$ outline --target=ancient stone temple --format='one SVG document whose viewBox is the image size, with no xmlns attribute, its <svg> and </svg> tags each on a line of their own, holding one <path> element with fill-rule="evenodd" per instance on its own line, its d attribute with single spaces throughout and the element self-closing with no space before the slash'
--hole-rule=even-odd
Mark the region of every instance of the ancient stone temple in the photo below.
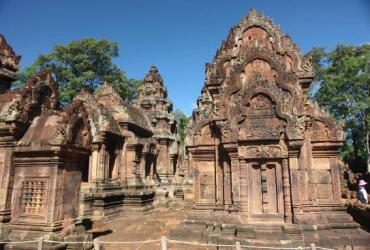
<svg viewBox="0 0 370 250">
<path fill-rule="evenodd" d="M 19 69 L 19 58 L 6 42 L 3 36 L 0 36 L 0 196 L 0 238 L 5 241 L 33 240 L 41 236 L 48 240 L 65 241 L 91 241 L 91 234 L 85 232 L 93 222 L 109 220 L 127 214 L 143 214 L 153 211 L 157 184 L 153 181 L 160 147 L 153 135 L 155 131 L 148 117 L 140 110 L 124 102 L 110 84 L 106 83 L 94 94 L 83 90 L 75 96 L 72 102 L 64 108 L 60 108 L 57 87 L 49 71 L 41 71 L 26 82 L 24 87 L 14 90 L 10 89 L 11 84 L 16 78 L 15 72 Z M 66 244 L 51 245 L 50 249 L 64 249 Z M 16 248 L 10 243 L 5 248 Z M 163 133 L 167 136 L 167 130 L 163 126 Z M 173 132 L 173 128 L 169 126 L 168 131 Z M 169 151 L 175 157 L 176 153 Z M 78 246 L 67 246 L 71 248 Z"/>
<path fill-rule="evenodd" d="M 104 83 L 100 90 L 94 95 L 84 90 L 76 96 L 71 104 L 83 105 L 88 113 L 87 119 L 91 125 L 91 134 L 94 135 L 91 144 L 91 150 L 87 164 L 88 166 L 83 173 L 82 193 L 84 200 L 80 212 L 83 217 L 91 217 L 95 220 L 108 220 L 129 213 L 146 213 L 154 209 L 153 202 L 155 193 L 151 185 L 146 185 L 143 180 L 145 175 L 145 165 L 151 165 L 156 154 L 157 142 L 152 138 L 153 130 L 147 117 L 137 109 L 124 102 L 110 84 Z"/>
<path fill-rule="evenodd" d="M 176 122 L 172 113 L 173 108 L 172 101 L 167 96 L 167 89 L 163 84 L 163 80 L 156 67 L 152 66 L 149 71 L 149 73 L 145 76 L 143 85 L 138 88 L 138 97 L 133 102 L 133 106 L 142 110 L 149 119 L 154 129 L 154 133 L 153 137 L 158 141 L 159 149 L 156 162 L 153 171 L 149 172 L 155 175 L 156 180 L 163 184 L 171 182 L 176 171 L 177 160 L 179 155 L 179 145 L 180 143 L 176 133 Z"/>
<path fill-rule="evenodd" d="M 183 223 L 171 233 L 172 238 L 223 244 L 239 242 L 244 245 L 287 246 L 308 246 L 311 242 L 323 247 L 358 246 L 366 246 L 370 244 L 370 236 L 360 228 L 345 211 L 341 203 L 338 151 L 345 140 L 341 124 L 336 124 L 331 116 L 308 98 L 308 89 L 314 77 L 310 53 L 303 55 L 297 45 L 268 18 L 252 9 L 249 14 L 230 30 L 228 37 L 217 51 L 212 64 L 207 63 L 205 85 L 187 130 L 186 146 L 189 159 L 189 168 L 193 168 L 194 180 L 194 201 L 191 212 Z"/>
</svg>

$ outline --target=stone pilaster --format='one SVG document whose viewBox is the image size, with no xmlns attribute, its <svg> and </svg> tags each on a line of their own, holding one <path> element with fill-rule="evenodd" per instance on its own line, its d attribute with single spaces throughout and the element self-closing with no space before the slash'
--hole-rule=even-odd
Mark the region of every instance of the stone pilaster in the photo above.
<svg viewBox="0 0 370 250">
<path fill-rule="evenodd" d="M 157 158 L 157 171 L 158 177 L 161 183 L 168 183 L 171 176 L 171 174 L 169 168 L 170 168 L 169 149 L 168 140 L 166 139 L 158 139 L 159 144 L 160 148 Z"/>
<path fill-rule="evenodd" d="M 283 181 L 283 185 L 284 205 L 284 214 L 285 222 L 290 223 L 292 222 L 291 195 L 291 191 L 290 193 L 291 188 L 290 184 L 290 180 L 288 159 L 283 159 L 282 161 Z"/>
<path fill-rule="evenodd" d="M 7 225 L 11 218 L 11 203 L 12 191 L 14 179 L 14 168 L 12 164 L 12 160 L 14 141 L 13 143 L 12 137 L 4 137 L 0 143 L 0 193 L 0 239 L 4 237 L 8 234 Z"/>
<path fill-rule="evenodd" d="M 101 156 L 101 150 L 102 146 L 101 142 L 93 142 L 92 145 L 92 152 L 90 158 L 90 164 L 89 182 L 95 181 L 98 180 L 103 180 L 104 178 L 104 172 Z"/>
</svg>

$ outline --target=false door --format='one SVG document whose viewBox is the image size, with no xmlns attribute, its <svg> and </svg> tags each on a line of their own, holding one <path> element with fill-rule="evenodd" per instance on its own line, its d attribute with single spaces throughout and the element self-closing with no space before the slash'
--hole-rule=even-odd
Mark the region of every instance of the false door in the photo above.
<svg viewBox="0 0 370 250">
<path fill-rule="evenodd" d="M 283 191 L 282 172 L 281 162 L 275 160 L 273 161 L 259 161 L 247 163 L 247 181 L 248 211 L 250 220 L 259 222 L 284 221 Z"/>
</svg>

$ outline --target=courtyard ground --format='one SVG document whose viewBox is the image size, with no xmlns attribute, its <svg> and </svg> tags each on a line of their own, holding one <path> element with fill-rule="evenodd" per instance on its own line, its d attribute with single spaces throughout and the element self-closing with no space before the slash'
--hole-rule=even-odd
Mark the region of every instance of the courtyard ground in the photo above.
<svg viewBox="0 0 370 250">
<path fill-rule="evenodd" d="M 174 211 L 159 211 L 146 215 L 132 215 L 123 217 L 104 223 L 94 223 L 93 229 L 91 231 L 96 239 L 97 237 L 99 242 L 141 242 L 137 243 L 126 244 L 100 243 L 103 247 L 104 250 L 124 250 L 152 250 L 161 249 L 161 237 L 164 236 L 168 237 L 172 228 L 176 227 L 186 216 L 189 210 L 180 210 Z M 167 246 L 169 250 L 191 249 L 197 250 L 216 249 L 211 247 L 184 244 L 167 242 Z M 150 241 L 152 240 L 159 240 L 154 242 L 142 242 L 139 241 Z"/>
</svg>

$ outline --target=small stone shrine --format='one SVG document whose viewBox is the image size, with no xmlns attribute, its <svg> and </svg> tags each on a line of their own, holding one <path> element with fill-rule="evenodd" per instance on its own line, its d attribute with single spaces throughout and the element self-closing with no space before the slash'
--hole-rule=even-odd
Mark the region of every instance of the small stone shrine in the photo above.
<svg viewBox="0 0 370 250">
<path fill-rule="evenodd" d="M 180 143 L 176 133 L 176 123 L 174 119 L 172 101 L 167 96 L 167 89 L 163 84 L 163 80 L 156 67 L 152 66 L 149 71 L 149 73 L 145 76 L 143 85 L 138 88 L 138 97 L 133 102 L 133 106 L 141 110 L 149 119 L 154 129 L 154 133 L 153 137 L 158 141 L 158 153 L 156 163 L 154 170 L 148 171 L 152 175 L 154 174 L 155 181 L 157 181 L 163 184 L 167 184 L 172 182 L 176 169 L 177 162 L 179 154 L 179 145 Z"/>
<path fill-rule="evenodd" d="M 159 184 L 154 182 L 157 166 L 161 166 L 163 177 L 168 178 L 175 172 L 176 161 L 178 157 L 176 129 L 176 123 L 170 118 L 172 106 L 166 95 L 160 76 L 155 72 L 153 81 L 146 77 L 146 84 L 151 81 L 162 86 L 153 90 L 162 92 L 157 95 L 162 100 L 163 112 L 158 108 L 158 116 L 149 116 L 137 108 L 125 103 L 109 83 L 105 83 L 95 94 L 83 90 L 75 96 L 72 102 L 64 108 L 59 107 L 58 88 L 49 71 L 39 72 L 25 83 L 24 87 L 14 90 L 10 89 L 12 82 L 16 80 L 16 72 L 19 68 L 20 56 L 16 56 L 13 50 L 7 43 L 0 34 L 0 223 L 0 241 L 34 240 L 42 236 L 45 240 L 81 242 L 92 240 L 92 235 L 86 232 L 93 221 L 103 221 L 129 214 L 145 214 L 154 210 L 156 189 Z M 50 244 L 44 247 L 51 249 L 79 249 L 92 247 L 84 244 Z M 162 126 L 154 129 L 151 122 L 155 118 Z M 15 249 L 18 245 L 9 243 L 4 248 Z M 157 159 L 162 159 L 163 163 L 159 164 Z"/>
<path fill-rule="evenodd" d="M 314 78 L 314 73 L 311 62 L 311 52 L 303 56 L 297 45 L 268 18 L 252 9 L 239 23 L 230 30 L 228 37 L 217 51 L 212 64 L 207 63 L 205 84 L 198 99 L 198 108 L 193 111 L 193 115 L 187 129 L 186 147 L 188 154 L 189 168 L 193 170 L 194 180 L 194 197 L 192 209 L 186 220 L 170 233 L 172 238 L 216 244 L 234 244 L 238 240 L 242 245 L 287 247 L 310 246 L 310 242 L 322 247 L 365 246 L 370 245 L 370 235 L 358 227 L 341 203 L 340 164 L 338 157 L 338 151 L 345 140 L 341 124 L 335 124 L 332 116 L 308 99 L 308 89 Z"/>
</svg>

